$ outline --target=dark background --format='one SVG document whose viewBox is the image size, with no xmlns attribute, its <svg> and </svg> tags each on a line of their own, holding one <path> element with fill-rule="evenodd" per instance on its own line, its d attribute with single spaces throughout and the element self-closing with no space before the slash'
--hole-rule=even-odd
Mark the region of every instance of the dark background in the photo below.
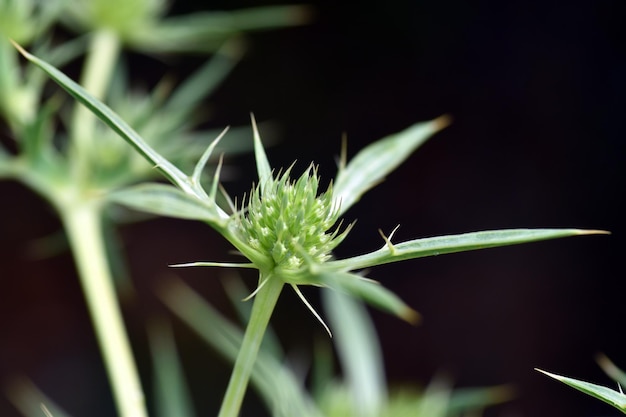
<svg viewBox="0 0 626 417">
<path fill-rule="evenodd" d="M 255 34 L 248 39 L 250 49 L 239 66 L 212 98 L 209 126 L 243 125 L 253 110 L 258 120 L 274 122 L 273 139 L 282 141 L 268 152 L 274 167 L 287 166 L 296 158 L 301 170 L 313 159 L 324 178 L 332 178 L 343 131 L 348 133 L 350 155 L 368 143 L 420 121 L 449 113 L 455 122 L 429 142 L 345 216 L 358 224 L 336 255 L 341 258 L 377 248 L 382 244 L 377 229 L 389 231 L 398 224 L 397 241 L 419 237 L 509 227 L 578 227 L 611 230 L 612 236 L 583 237 L 425 259 L 376 268 L 369 273 L 423 314 L 425 323 L 416 328 L 374 311 L 391 382 L 425 383 L 439 370 L 452 374 L 460 387 L 513 383 L 520 397 L 487 413 L 499 417 L 580 417 L 618 415 L 618 411 L 534 372 L 534 367 L 614 386 L 592 360 L 601 351 L 626 368 L 623 337 L 622 280 L 624 155 L 623 133 L 626 62 L 624 40 L 626 3 L 620 1 L 584 2 L 449 2 L 393 0 L 373 6 L 313 2 L 316 17 L 309 26 Z M 74 415 L 113 415 L 99 356 L 69 254 L 36 261 L 28 255 L 31 242 L 58 229 L 56 217 L 38 198 L 17 184 L 0 182 L 0 248 L 2 255 L 2 289 L 0 293 L 0 378 L 24 372 Z M 159 219 L 122 228 L 122 236 L 138 296 L 124 306 L 142 370 L 148 370 L 143 319 L 163 309 L 150 295 L 155 278 L 169 273 L 167 264 L 216 257 L 229 250 L 212 230 L 195 223 Z M 183 325 L 175 329 L 186 356 L 200 414 L 212 415 L 220 402 L 207 393 L 223 390 L 228 372 Z M 287 348 L 304 351 L 324 332 L 297 299 L 286 292 L 273 321 Z M 221 308 L 226 308 L 219 282 L 206 271 L 188 270 L 180 274 Z M 243 169 L 228 189 L 235 195 L 244 194 L 254 177 L 253 157 L 248 156 L 235 160 Z M 200 62 L 199 58 L 158 62 L 184 74 Z M 202 2 L 177 1 L 174 13 L 206 9 Z M 259 5 L 252 1 L 212 2 L 214 10 Z M 149 58 L 135 58 L 143 72 L 155 67 Z M 16 413 L 6 405 L 0 415 Z M 315 289 L 306 292 L 315 300 Z"/>
</svg>

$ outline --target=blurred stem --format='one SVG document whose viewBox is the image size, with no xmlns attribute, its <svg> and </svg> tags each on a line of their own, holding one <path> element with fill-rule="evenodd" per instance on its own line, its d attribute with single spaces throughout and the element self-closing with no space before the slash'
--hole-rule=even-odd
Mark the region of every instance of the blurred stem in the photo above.
<svg viewBox="0 0 626 417">
<path fill-rule="evenodd" d="M 100 208 L 96 205 L 83 202 L 82 204 L 67 205 L 61 213 L 74 255 L 81 283 L 112 388 L 120 417 L 147 417 L 144 397 L 139 378 L 113 285 L 111 274 L 107 261 L 100 220 Z"/>
<path fill-rule="evenodd" d="M 92 33 L 86 56 L 80 83 L 85 89 L 102 102 L 110 82 L 113 71 L 117 62 L 121 46 L 119 38 L 115 32 L 105 29 L 100 29 Z M 73 158 L 77 164 L 77 178 L 87 180 L 89 167 L 88 155 L 93 149 L 94 132 L 96 117 L 85 106 L 76 103 L 72 118 L 70 134 L 77 155 Z"/>
<path fill-rule="evenodd" d="M 266 330 L 283 285 L 283 281 L 275 277 L 270 276 L 268 280 L 255 296 L 249 323 L 246 329 L 243 341 L 237 357 L 218 417 L 238 417 L 244 395 Z M 263 274 L 259 282 L 262 282 L 264 278 Z"/>
</svg>

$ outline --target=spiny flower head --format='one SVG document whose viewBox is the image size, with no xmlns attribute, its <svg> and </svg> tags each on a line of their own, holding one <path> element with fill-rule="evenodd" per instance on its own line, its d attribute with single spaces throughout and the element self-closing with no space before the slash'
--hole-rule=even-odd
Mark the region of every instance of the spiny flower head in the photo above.
<svg viewBox="0 0 626 417">
<path fill-rule="evenodd" d="M 332 183 L 324 193 L 318 195 L 319 179 L 316 168 L 312 165 L 296 180 L 290 179 L 291 167 L 275 179 L 270 177 L 264 186 L 256 185 L 250 193 L 247 209 L 239 212 L 237 221 L 240 233 L 251 247 L 271 259 L 274 267 L 289 269 L 297 269 L 308 263 L 322 263 L 331 258 L 331 251 L 340 243 L 347 231 L 338 236 L 338 228 L 331 231 L 339 216 L 338 209 L 332 198 Z"/>
</svg>

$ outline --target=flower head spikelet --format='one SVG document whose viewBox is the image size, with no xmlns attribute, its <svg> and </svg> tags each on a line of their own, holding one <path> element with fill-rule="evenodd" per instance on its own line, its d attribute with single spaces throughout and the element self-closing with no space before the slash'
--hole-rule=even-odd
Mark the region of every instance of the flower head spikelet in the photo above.
<svg viewBox="0 0 626 417">
<path fill-rule="evenodd" d="M 338 229 L 331 230 L 338 220 L 338 209 L 332 197 L 332 183 L 325 192 L 318 194 L 320 180 L 315 166 L 311 165 L 296 181 L 290 178 L 292 167 L 279 174 L 276 179 L 270 178 L 264 187 L 254 186 L 249 194 L 247 210 L 239 212 L 238 224 L 241 234 L 251 247 L 267 256 L 273 262 L 273 266 L 285 269 L 297 269 L 308 263 L 322 263 L 331 258 L 331 251 L 338 245 L 345 235 L 346 231 L 338 235 Z"/>
</svg>

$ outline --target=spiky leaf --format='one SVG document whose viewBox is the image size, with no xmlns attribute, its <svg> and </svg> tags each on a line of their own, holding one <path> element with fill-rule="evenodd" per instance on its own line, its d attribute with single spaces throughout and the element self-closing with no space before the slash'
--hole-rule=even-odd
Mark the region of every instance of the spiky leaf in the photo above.
<svg viewBox="0 0 626 417">
<path fill-rule="evenodd" d="M 567 377 L 562 376 L 537 369 L 544 374 L 568 385 L 582 392 L 607 403 L 621 411 L 622 413 L 626 414 L 626 396 L 621 392 L 602 386 Z"/>
<path fill-rule="evenodd" d="M 377 251 L 343 260 L 329 262 L 328 265 L 338 269 L 353 270 L 399 261 L 437 255 L 504 246 L 571 236 L 594 234 L 607 234 L 608 232 L 596 230 L 564 229 L 502 229 L 504 230 L 485 231 L 418 239 L 396 244 L 387 244 Z"/>
</svg>

